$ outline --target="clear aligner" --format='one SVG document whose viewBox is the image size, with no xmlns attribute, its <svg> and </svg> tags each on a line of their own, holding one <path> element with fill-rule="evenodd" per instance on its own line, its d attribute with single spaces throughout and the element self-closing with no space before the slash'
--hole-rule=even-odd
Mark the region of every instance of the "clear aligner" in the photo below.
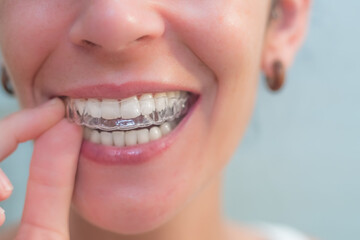
<svg viewBox="0 0 360 240">
<path fill-rule="evenodd" d="M 182 117 L 187 113 L 189 106 L 189 93 L 184 92 L 177 96 L 170 97 L 166 96 L 162 97 L 164 99 L 154 99 L 154 101 L 163 101 L 164 105 L 162 110 L 159 111 L 155 109 L 147 114 L 143 114 L 139 108 L 137 116 L 130 118 L 123 118 L 121 114 L 117 117 L 112 119 L 106 118 L 101 113 L 102 108 L 101 106 L 102 100 L 94 99 L 74 99 L 68 98 L 65 100 L 66 104 L 66 115 L 69 120 L 79 125 L 85 126 L 92 129 L 98 129 L 104 131 L 115 131 L 117 130 L 122 131 L 148 127 L 152 125 L 160 125 L 166 122 L 176 120 Z M 114 105 L 119 107 L 112 109 L 116 112 L 121 112 L 121 107 L 127 99 L 122 100 L 113 100 Z M 138 101 L 137 107 L 149 100 L 139 100 L 136 99 L 131 101 Z"/>
</svg>

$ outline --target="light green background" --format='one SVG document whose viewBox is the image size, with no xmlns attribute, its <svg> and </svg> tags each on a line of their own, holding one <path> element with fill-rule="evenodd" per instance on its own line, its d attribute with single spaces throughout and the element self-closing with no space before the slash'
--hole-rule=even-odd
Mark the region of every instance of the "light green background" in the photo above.
<svg viewBox="0 0 360 240">
<path fill-rule="evenodd" d="M 335 240 L 345 240 L 360 239 L 360 155 L 360 67 L 359 61 L 360 51 L 360 32 L 359 28 L 360 18 L 360 0 L 315 0 L 309 36 L 288 76 L 288 81 L 285 90 L 277 95 L 270 94 L 264 87 L 263 81 L 259 88 L 259 94 L 255 111 L 246 135 L 227 170 L 224 201 L 227 214 L 236 220 L 278 222 L 291 225 L 322 239 Z M 31 154 L 31 143 L 20 145 L 19 150 L 0 165 L 8 174 L 15 187 L 13 197 L 1 204 L 6 210 L 9 223 L 20 217 L 24 197 L 28 167 Z M 1 93 L 0 98 L 0 116 L 2 117 L 18 109 L 15 101 Z"/>
</svg>

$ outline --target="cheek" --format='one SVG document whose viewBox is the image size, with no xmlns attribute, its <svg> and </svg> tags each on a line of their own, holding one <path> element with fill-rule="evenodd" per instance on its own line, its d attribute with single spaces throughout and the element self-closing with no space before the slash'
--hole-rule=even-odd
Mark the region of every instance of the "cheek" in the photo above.
<svg viewBox="0 0 360 240">
<path fill-rule="evenodd" d="M 210 1 L 205 9 L 196 13 L 180 16 L 176 21 L 176 26 L 180 31 L 185 42 L 213 73 L 216 80 L 216 89 L 212 95 L 205 95 L 204 99 L 211 107 L 212 111 L 209 124 L 209 134 L 208 143 L 209 149 L 214 149 L 208 156 L 214 159 L 227 161 L 237 145 L 239 139 L 244 132 L 252 112 L 257 86 L 264 31 L 265 31 L 267 5 L 265 1 L 239 1 L 225 0 L 227 4 Z"/>
<path fill-rule="evenodd" d="M 33 92 L 32 85 L 35 76 L 41 65 L 51 53 L 51 50 L 59 43 L 60 39 L 64 39 L 71 12 L 69 7 L 65 5 L 70 1 L 45 1 L 33 1 L 5 0 L 0 3 L 0 44 L 4 60 L 10 75 L 14 83 L 17 94 L 20 98 L 20 101 L 26 105 L 31 105 Z"/>
</svg>

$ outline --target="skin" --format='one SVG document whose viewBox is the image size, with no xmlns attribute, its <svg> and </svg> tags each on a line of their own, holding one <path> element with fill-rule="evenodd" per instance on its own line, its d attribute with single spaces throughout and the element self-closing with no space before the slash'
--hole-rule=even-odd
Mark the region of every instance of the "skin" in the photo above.
<svg viewBox="0 0 360 240">
<path fill-rule="evenodd" d="M 250 118 L 254 103 L 260 70 L 269 76 L 273 76 L 272 63 L 279 58 L 288 69 L 305 35 L 310 0 L 282 0 L 277 9 L 279 18 L 268 22 L 270 1 L 256 0 L 224 0 L 190 1 L 172 0 L 132 1 L 128 0 L 114 1 L 36 0 L 32 1 L 10 0 L 0 0 L 0 43 L 5 65 L 14 86 L 17 98 L 25 110 L 1 120 L 0 145 L 0 159 L 4 159 L 15 150 L 18 143 L 29 140 L 35 140 L 24 213 L 19 227 L 16 232 L 17 239 L 38 239 L 41 235 L 48 239 L 123 239 L 246 239 L 261 239 L 249 230 L 229 224 L 222 215 L 220 195 L 222 170 L 227 163 L 243 134 Z M 78 157 L 81 141 L 81 128 L 63 120 L 64 107 L 59 99 L 41 106 L 53 97 L 60 96 L 68 89 L 86 84 L 107 83 L 121 84 L 139 78 L 149 82 L 153 81 L 170 84 L 178 89 L 189 89 L 201 95 L 201 101 L 172 146 L 155 160 L 137 167 L 99 166 Z M 3 188 L 0 192 L 0 201 L 8 198 L 12 192 Z M 5 214 L 0 215 L 0 221 L 4 221 Z M 6 178 L 5 174 L 0 172 L 0 177 Z M 189 145 L 189 138 L 195 143 Z"/>
</svg>

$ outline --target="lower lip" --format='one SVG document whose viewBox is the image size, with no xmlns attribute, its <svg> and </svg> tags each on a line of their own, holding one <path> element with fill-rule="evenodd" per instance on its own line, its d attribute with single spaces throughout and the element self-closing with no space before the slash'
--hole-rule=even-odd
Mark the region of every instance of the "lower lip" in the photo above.
<svg viewBox="0 0 360 240">
<path fill-rule="evenodd" d="M 189 110 L 186 116 L 182 119 L 177 127 L 167 135 L 155 141 L 150 142 L 145 144 L 141 144 L 133 146 L 123 147 L 105 146 L 107 145 L 96 144 L 86 140 L 83 141 L 81 149 L 81 156 L 96 163 L 104 165 L 135 165 L 144 163 L 150 161 L 160 154 L 167 150 L 174 142 L 178 136 L 185 126 L 196 107 L 199 103 L 201 99 L 198 99 Z"/>
</svg>

